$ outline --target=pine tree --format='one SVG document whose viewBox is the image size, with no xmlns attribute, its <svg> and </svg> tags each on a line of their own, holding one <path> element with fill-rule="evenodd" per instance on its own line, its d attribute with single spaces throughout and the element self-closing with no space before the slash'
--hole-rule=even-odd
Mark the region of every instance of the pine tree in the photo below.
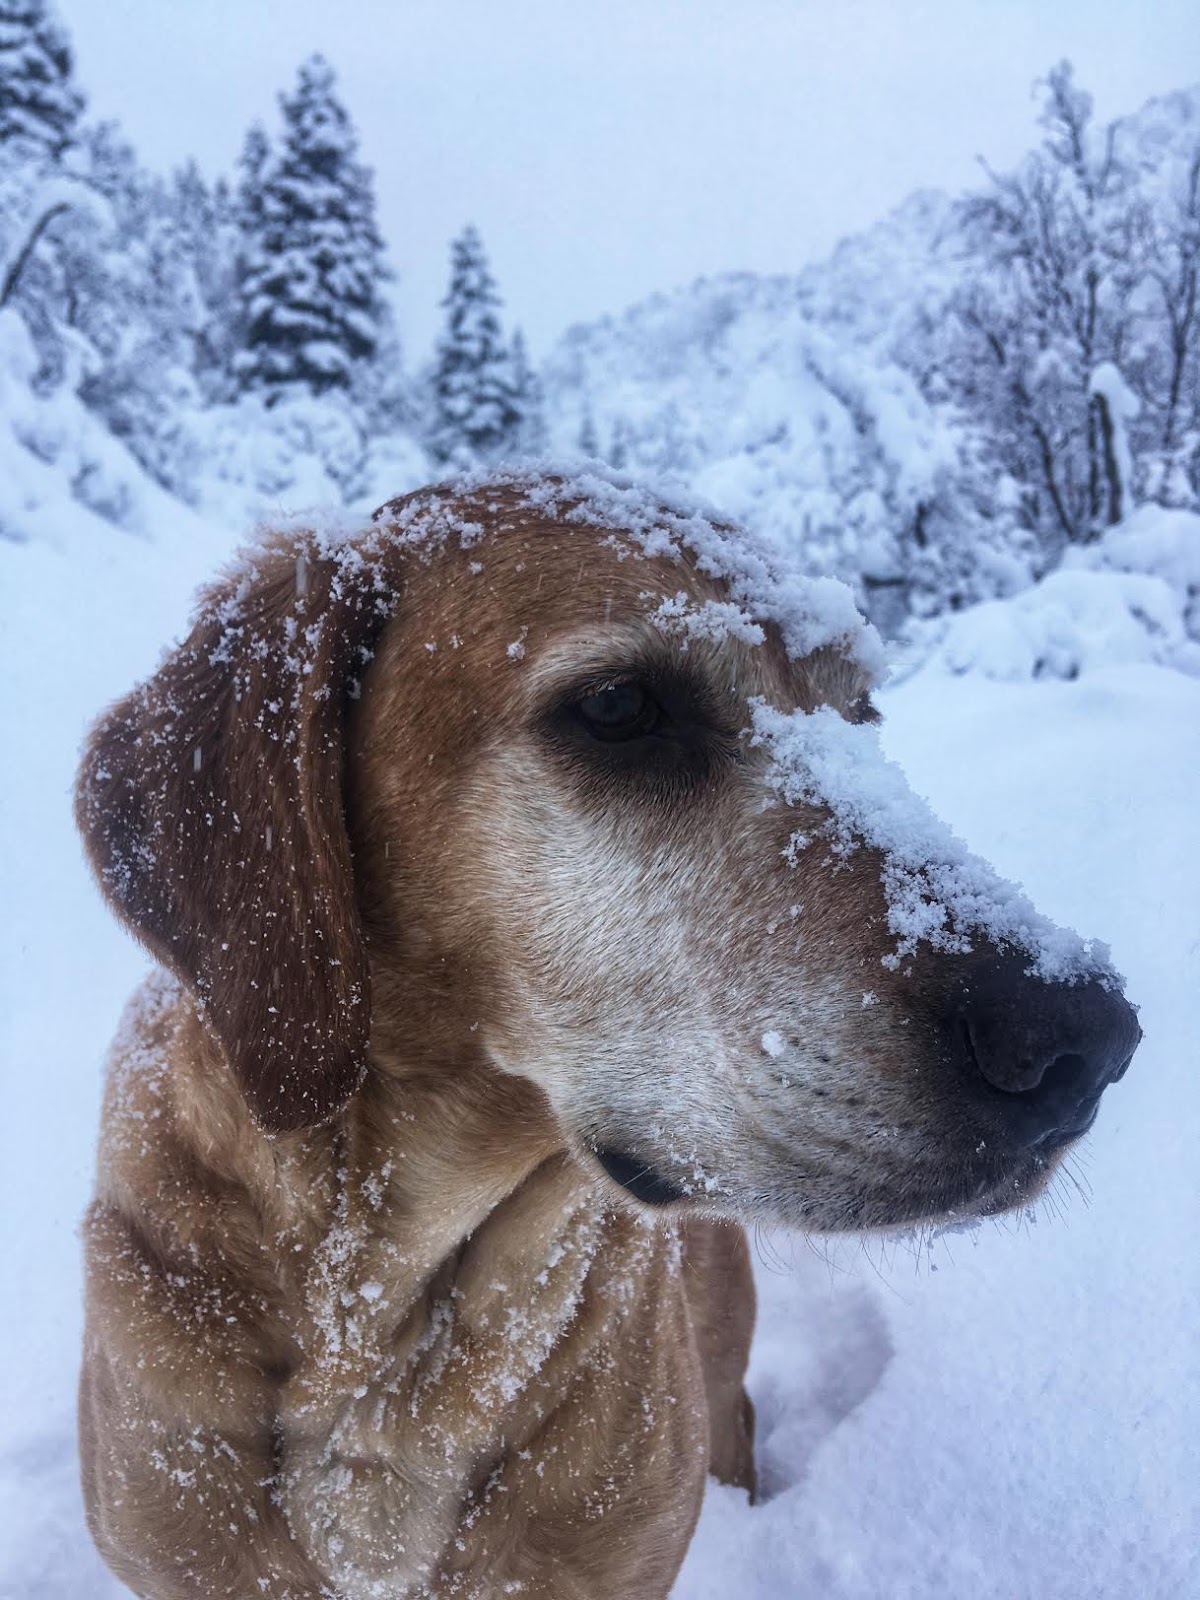
<svg viewBox="0 0 1200 1600">
<path fill-rule="evenodd" d="M 230 367 L 240 342 L 239 299 L 237 292 L 237 254 L 240 243 L 233 196 L 224 178 L 210 185 L 192 159 L 174 172 L 164 198 L 174 250 L 191 279 L 186 318 L 181 328 L 190 345 L 190 368 L 203 398 L 210 403 L 225 401 L 231 394 Z"/>
<path fill-rule="evenodd" d="M 295 94 L 281 98 L 285 124 L 284 147 L 276 156 L 263 149 L 261 138 L 252 132 L 244 154 L 240 210 L 244 241 L 241 282 L 245 319 L 242 348 L 234 364 L 240 388 L 266 394 L 269 402 L 296 388 L 316 394 L 353 388 L 356 365 L 371 362 L 378 349 L 384 312 L 380 291 L 385 274 L 370 171 L 357 161 L 357 137 L 351 119 L 334 92 L 334 72 L 319 55 L 302 66 Z"/>
<path fill-rule="evenodd" d="M 235 202 L 238 224 L 248 241 L 253 240 L 262 227 L 264 218 L 264 181 L 270 155 L 270 145 L 265 129 L 257 121 L 247 130 L 237 162 L 238 175 L 235 192 Z"/>
<path fill-rule="evenodd" d="M 71 143 L 83 105 L 83 96 L 74 83 L 72 56 L 67 36 L 45 0 L 0 0 L 0 147 L 15 141 L 55 158 Z"/>
<path fill-rule="evenodd" d="M 514 453 L 524 457 L 538 457 L 546 452 L 548 441 L 543 387 L 536 371 L 530 363 L 523 335 L 518 329 L 513 337 L 510 355 L 510 378 L 514 403 L 518 414 L 515 430 Z"/>
<path fill-rule="evenodd" d="M 600 443 L 594 415 L 590 403 L 586 403 L 577 438 L 578 449 L 581 454 L 589 458 L 598 458 L 600 454 Z"/>
<path fill-rule="evenodd" d="M 609 465 L 618 471 L 624 469 L 628 463 L 629 453 L 629 427 L 623 416 L 617 416 L 613 424 L 608 452 L 606 458 Z"/>
<path fill-rule="evenodd" d="M 511 357 L 503 340 L 498 314 L 500 303 L 478 231 L 469 225 L 452 244 L 452 270 L 448 292 L 442 303 L 447 312 L 446 330 L 438 344 L 432 383 L 433 418 L 427 445 L 437 462 L 466 465 L 496 460 L 516 450 L 521 416 L 515 397 Z"/>
</svg>

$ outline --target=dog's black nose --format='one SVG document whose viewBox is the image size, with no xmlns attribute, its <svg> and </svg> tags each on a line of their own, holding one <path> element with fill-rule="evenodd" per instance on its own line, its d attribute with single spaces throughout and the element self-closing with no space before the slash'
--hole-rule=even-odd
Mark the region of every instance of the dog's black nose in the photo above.
<svg viewBox="0 0 1200 1600">
<path fill-rule="evenodd" d="M 1119 991 L 1094 980 L 1073 985 L 1043 982 L 1024 973 L 1018 963 L 1006 960 L 975 971 L 961 992 L 956 1019 L 961 1053 L 976 1082 L 1003 1117 L 1008 1134 L 1023 1145 L 1066 1140 L 1085 1131 L 1094 1118 L 1103 1089 L 1123 1075 L 1142 1036 L 1135 1011 Z"/>
</svg>

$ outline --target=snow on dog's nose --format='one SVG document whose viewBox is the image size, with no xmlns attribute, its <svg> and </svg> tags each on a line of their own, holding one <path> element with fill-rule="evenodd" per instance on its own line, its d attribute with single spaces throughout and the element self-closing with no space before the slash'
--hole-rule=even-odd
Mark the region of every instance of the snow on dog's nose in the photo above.
<svg viewBox="0 0 1200 1600">
<path fill-rule="evenodd" d="M 881 959 L 902 980 L 920 967 L 929 972 L 928 952 L 938 952 L 949 984 L 939 1005 L 944 1055 L 956 1070 L 955 1087 L 1009 1151 L 1051 1151 L 1090 1128 L 1105 1087 L 1123 1075 L 1142 1036 L 1135 1010 L 1126 1000 L 1105 948 L 1041 917 L 1020 890 L 967 849 L 909 787 L 901 770 L 883 757 L 874 727 L 848 723 L 828 708 L 786 714 L 759 701 L 752 706 L 754 743 L 769 752 L 768 783 L 804 824 L 791 835 L 787 856 L 836 874 L 861 850 L 876 853 L 893 947 Z"/>
<path fill-rule="evenodd" d="M 889 929 L 896 941 L 883 963 L 902 973 L 921 945 L 949 954 L 969 954 L 975 950 L 1011 953 L 1026 974 L 1054 985 L 1086 985 L 1119 992 L 1123 982 L 1111 965 L 1106 948 L 1042 917 L 1017 885 L 1002 878 L 985 860 L 973 854 L 910 787 L 901 769 L 883 756 L 876 727 L 848 722 L 828 707 L 784 713 L 760 700 L 752 702 L 752 744 L 768 752 L 767 782 L 784 803 L 812 821 L 794 831 L 786 853 L 796 863 L 802 853 L 816 852 L 821 866 L 834 873 L 862 848 L 878 853 Z"/>
</svg>

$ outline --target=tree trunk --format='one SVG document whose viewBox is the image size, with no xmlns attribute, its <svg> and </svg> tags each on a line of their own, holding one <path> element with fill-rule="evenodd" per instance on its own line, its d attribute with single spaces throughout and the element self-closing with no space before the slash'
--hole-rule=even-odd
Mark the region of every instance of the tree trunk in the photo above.
<svg viewBox="0 0 1200 1600">
<path fill-rule="evenodd" d="M 0 289 L 0 310 L 4 307 L 14 292 L 31 255 L 50 223 L 70 208 L 64 200 L 49 207 L 32 227 L 24 244 L 9 266 Z"/>
<path fill-rule="evenodd" d="M 1115 446 L 1115 430 L 1110 407 L 1106 395 L 1096 391 L 1090 400 L 1102 454 L 1104 495 L 1101 503 L 1097 504 L 1089 533 L 1089 540 L 1097 538 L 1104 527 L 1112 526 L 1120 521 L 1124 513 L 1124 489 Z"/>
</svg>

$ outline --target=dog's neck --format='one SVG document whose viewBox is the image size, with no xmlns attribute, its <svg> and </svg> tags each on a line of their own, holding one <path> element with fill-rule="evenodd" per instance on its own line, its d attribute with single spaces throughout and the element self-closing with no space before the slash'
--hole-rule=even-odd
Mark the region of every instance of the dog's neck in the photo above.
<svg viewBox="0 0 1200 1600">
<path fill-rule="evenodd" d="M 469 1060 L 452 1063 L 435 1076 L 399 1072 L 377 1058 L 370 1079 L 329 1142 L 333 1176 L 329 1226 L 309 1256 L 304 1294 L 303 1358 L 281 1395 L 280 1424 L 292 1445 L 281 1491 L 289 1518 L 329 1573 L 353 1594 L 355 1572 L 376 1581 L 409 1582 L 462 1546 L 475 1520 L 502 1514 L 489 1506 L 498 1484 L 517 1470 L 529 1512 L 559 1477 L 554 1432 L 571 1437 L 602 1426 L 585 1391 L 628 1329 L 652 1320 L 642 1284 L 659 1279 L 665 1258 L 678 1261 L 676 1235 L 605 1205 L 600 1186 L 557 1145 L 532 1091 Z"/>
<path fill-rule="evenodd" d="M 696 1515 L 707 1452 L 707 1417 L 681 1271 L 678 1233 L 606 1204 L 605 1189 L 564 1151 L 539 1095 L 466 1054 L 441 1068 L 378 1054 L 364 1087 L 333 1125 L 272 1139 L 256 1130 L 193 1000 L 171 981 L 152 980 L 129 1016 L 110 1080 L 91 1246 L 93 1261 L 124 1262 L 132 1228 L 139 1266 L 127 1290 L 158 1322 L 127 1318 L 108 1335 L 173 1426 L 187 1429 L 194 1389 L 211 1398 L 235 1451 L 255 1450 L 270 1472 L 270 1503 L 322 1581 L 349 1597 L 423 1592 L 433 1575 L 488 1571 L 525 1545 L 512 1534 L 513 1518 L 539 1526 L 541 1538 L 579 1541 L 578 1516 L 604 1518 L 606 1571 L 612 1528 L 625 1527 L 631 1565 L 612 1592 L 634 1592 L 654 1561 L 670 1574 Z M 629 1530 L 657 1529 L 645 1546 Z M 621 1384 L 610 1382 L 618 1348 Z"/>
</svg>

